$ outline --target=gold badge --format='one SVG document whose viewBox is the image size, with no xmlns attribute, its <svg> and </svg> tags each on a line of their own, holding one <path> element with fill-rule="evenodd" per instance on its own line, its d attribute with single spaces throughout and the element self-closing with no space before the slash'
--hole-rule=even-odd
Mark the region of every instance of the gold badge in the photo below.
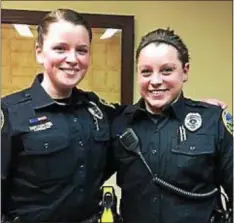
<svg viewBox="0 0 234 223">
<path fill-rule="evenodd" d="M 222 117 L 223 123 L 228 131 L 232 134 L 233 134 L 233 118 L 231 114 L 225 110 L 222 112 Z"/>
<path fill-rule="evenodd" d="M 2 109 L 1 111 L 1 130 L 3 128 L 4 122 L 4 115 Z"/>
</svg>

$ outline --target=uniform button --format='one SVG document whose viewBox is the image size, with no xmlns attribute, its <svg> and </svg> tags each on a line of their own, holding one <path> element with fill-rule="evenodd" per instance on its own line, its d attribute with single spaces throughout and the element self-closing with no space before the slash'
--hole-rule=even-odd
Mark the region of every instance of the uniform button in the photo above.
<svg viewBox="0 0 234 223">
<path fill-rule="evenodd" d="M 156 154 L 157 152 L 158 151 L 154 149 L 153 151 L 152 149 L 152 154 Z"/>
<path fill-rule="evenodd" d="M 81 141 L 79 141 L 79 145 L 82 146 L 83 146 L 83 142 Z"/>
<path fill-rule="evenodd" d="M 75 118 L 72 120 L 76 123 L 78 120 L 79 119 Z"/>
<path fill-rule="evenodd" d="M 189 146 L 190 150 L 195 150 L 195 146 L 190 146 L 190 148 Z"/>
<path fill-rule="evenodd" d="M 85 190 L 82 188 L 80 188 L 80 192 L 83 192 Z"/>
<path fill-rule="evenodd" d="M 44 143 L 44 148 L 47 149 L 48 149 L 49 144 L 48 143 Z"/>
<path fill-rule="evenodd" d="M 84 167 L 84 165 L 80 165 L 80 168 L 83 169 Z"/>
<path fill-rule="evenodd" d="M 157 197 L 154 197 L 153 200 L 153 202 L 157 202 Z"/>
</svg>

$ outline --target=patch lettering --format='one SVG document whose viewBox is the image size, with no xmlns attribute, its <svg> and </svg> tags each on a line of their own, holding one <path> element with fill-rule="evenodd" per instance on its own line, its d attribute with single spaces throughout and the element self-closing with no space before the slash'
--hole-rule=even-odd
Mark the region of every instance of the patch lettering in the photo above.
<svg viewBox="0 0 234 223">
<path fill-rule="evenodd" d="M 29 119 L 29 127 L 30 131 L 36 132 L 38 131 L 42 131 L 48 129 L 50 129 L 53 125 L 53 123 L 49 121 L 47 117 L 46 116 L 42 116 L 40 117 L 34 117 Z"/>
</svg>

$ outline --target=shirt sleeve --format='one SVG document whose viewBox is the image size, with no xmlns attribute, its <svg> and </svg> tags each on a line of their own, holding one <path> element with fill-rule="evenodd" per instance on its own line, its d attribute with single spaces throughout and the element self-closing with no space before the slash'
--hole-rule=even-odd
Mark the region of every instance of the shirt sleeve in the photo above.
<svg viewBox="0 0 234 223">
<path fill-rule="evenodd" d="M 233 203 L 233 120 L 231 114 L 226 112 L 227 111 L 223 111 L 219 121 L 219 125 L 218 144 L 218 150 L 217 161 L 218 159 L 217 168 L 217 173 L 218 171 L 217 178 L 218 184 L 221 185 L 224 189 L 228 197 L 229 201 L 230 208 L 232 209 Z"/>
<path fill-rule="evenodd" d="M 8 176 L 9 172 L 12 153 L 11 127 L 9 119 L 9 114 L 8 110 L 5 105 L 1 102 L 1 187 L 2 211 L 4 215 L 4 213 L 5 208 L 7 199 L 9 191 L 8 192 L 9 187 L 8 182 Z"/>
<path fill-rule="evenodd" d="M 103 177 L 103 182 L 104 182 L 110 178 L 117 170 L 117 163 L 115 158 L 114 157 L 113 149 L 112 147 L 112 143 L 111 141 L 107 152 L 107 157 L 105 169 Z"/>
</svg>

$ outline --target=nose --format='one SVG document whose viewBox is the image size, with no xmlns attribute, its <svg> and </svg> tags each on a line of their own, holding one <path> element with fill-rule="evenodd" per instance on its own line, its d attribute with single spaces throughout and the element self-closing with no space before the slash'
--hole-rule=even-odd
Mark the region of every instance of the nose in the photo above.
<svg viewBox="0 0 234 223">
<path fill-rule="evenodd" d="M 152 76 L 151 80 L 151 84 L 155 85 L 162 84 L 162 78 L 160 74 L 156 73 L 155 72 Z"/>
<path fill-rule="evenodd" d="M 70 63 L 74 63 L 73 64 L 77 63 L 77 56 L 75 51 L 72 50 L 67 53 L 66 61 Z"/>
</svg>

